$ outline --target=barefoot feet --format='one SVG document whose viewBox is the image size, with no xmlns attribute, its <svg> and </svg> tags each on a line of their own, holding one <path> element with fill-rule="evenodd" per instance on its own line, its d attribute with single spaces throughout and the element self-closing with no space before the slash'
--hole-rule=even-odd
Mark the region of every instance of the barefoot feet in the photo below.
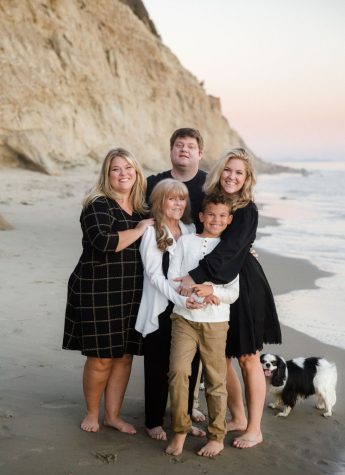
<svg viewBox="0 0 345 475">
<path fill-rule="evenodd" d="M 232 443 L 233 447 L 243 449 L 254 447 L 255 445 L 260 444 L 263 440 L 263 438 L 261 432 L 257 434 L 253 433 L 250 433 L 246 432 L 241 436 L 234 439 Z"/>
<path fill-rule="evenodd" d="M 224 449 L 224 445 L 223 441 L 209 440 L 208 443 L 197 452 L 198 455 L 206 457 L 214 457 L 220 454 L 223 449 Z"/>
<path fill-rule="evenodd" d="M 87 414 L 81 423 L 81 429 L 87 432 L 96 432 L 99 430 L 98 415 L 96 416 L 89 415 Z"/>
<path fill-rule="evenodd" d="M 206 436 L 206 432 L 198 427 L 192 426 L 189 431 L 188 434 L 194 437 L 204 437 Z"/>
<path fill-rule="evenodd" d="M 165 441 L 167 440 L 167 436 L 162 426 L 156 426 L 158 427 L 150 428 L 152 429 L 146 428 L 146 431 L 150 438 L 157 440 L 161 440 Z"/>
<path fill-rule="evenodd" d="M 206 419 L 205 415 L 202 412 L 195 408 L 193 408 L 191 417 L 192 421 L 197 422 L 204 422 Z"/>
<path fill-rule="evenodd" d="M 227 432 L 234 431 L 245 431 L 247 427 L 247 421 L 245 420 L 238 420 L 232 419 L 228 421 L 227 422 Z"/>
<path fill-rule="evenodd" d="M 124 421 L 119 417 L 112 417 L 114 418 L 110 418 L 104 419 L 104 425 L 108 427 L 111 427 L 123 433 L 126 433 L 132 435 L 136 434 L 136 430 L 133 425 L 129 424 Z"/>
<path fill-rule="evenodd" d="M 185 433 L 176 433 L 171 441 L 165 450 L 166 455 L 172 455 L 177 456 L 182 454 L 184 444 L 187 434 Z"/>
</svg>

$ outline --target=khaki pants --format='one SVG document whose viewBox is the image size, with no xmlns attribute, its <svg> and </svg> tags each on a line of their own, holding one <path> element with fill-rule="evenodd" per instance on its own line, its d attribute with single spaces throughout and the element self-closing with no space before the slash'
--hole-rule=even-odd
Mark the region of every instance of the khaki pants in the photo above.
<svg viewBox="0 0 345 475">
<path fill-rule="evenodd" d="M 200 406 L 199 397 L 201 380 L 202 372 L 202 365 L 201 360 L 199 366 L 198 374 L 195 387 L 193 399 L 193 409 L 198 409 Z"/>
<path fill-rule="evenodd" d="M 226 416 L 227 402 L 226 379 L 226 364 L 225 349 L 228 326 L 228 322 L 207 323 L 191 322 L 174 313 L 171 315 L 172 325 L 172 333 L 169 372 L 169 387 L 172 416 L 172 427 L 175 433 L 187 433 L 191 427 L 192 423 L 188 411 L 188 378 L 191 372 L 191 363 L 198 347 L 205 376 L 205 389 L 208 411 L 209 422 L 207 437 L 213 440 L 223 440 L 226 434 Z"/>
</svg>

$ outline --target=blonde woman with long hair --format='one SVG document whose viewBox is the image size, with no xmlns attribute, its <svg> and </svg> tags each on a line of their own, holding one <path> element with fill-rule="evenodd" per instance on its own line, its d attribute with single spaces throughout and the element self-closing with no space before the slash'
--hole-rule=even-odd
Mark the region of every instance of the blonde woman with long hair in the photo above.
<svg viewBox="0 0 345 475">
<path fill-rule="evenodd" d="M 120 412 L 131 370 L 133 355 L 142 355 L 142 337 L 134 328 L 142 292 L 143 280 L 143 270 L 139 250 L 139 239 L 148 227 L 154 223 L 153 218 L 145 219 L 147 208 L 145 202 L 146 181 L 141 166 L 134 156 L 124 149 L 116 148 L 108 153 L 103 162 L 99 177 L 95 185 L 85 198 L 80 219 L 83 234 L 82 241 L 83 251 L 78 263 L 69 279 L 63 345 L 63 349 L 78 350 L 86 357 L 83 375 L 83 387 L 87 412 L 81 424 L 82 430 L 96 433 L 99 429 L 99 404 L 104 394 L 104 424 L 125 433 L 136 434 L 136 429 L 121 418 Z"/>
<path fill-rule="evenodd" d="M 230 226 L 223 232 L 221 241 L 215 249 L 202 260 L 197 268 L 190 271 L 189 275 L 181 278 L 181 293 L 187 295 L 193 284 L 209 281 L 219 284 L 230 282 L 238 273 L 240 277 L 240 290 L 239 299 L 231 306 L 230 323 L 226 347 L 228 404 L 232 417 L 228 424 L 228 431 L 243 431 L 242 435 L 233 439 L 233 446 L 239 448 L 250 448 L 262 442 L 261 422 L 266 388 L 264 375 L 260 364 L 259 353 L 264 343 L 281 344 L 281 331 L 271 289 L 260 264 L 250 251 L 252 244 L 255 240 L 258 221 L 258 211 L 254 202 L 253 191 L 256 181 L 255 172 L 250 155 L 246 150 L 239 148 L 230 151 L 218 161 L 208 175 L 204 188 L 206 194 L 217 192 L 224 194 L 231 199 L 233 207 L 233 220 Z M 245 412 L 240 381 L 231 363 L 233 356 L 238 359 L 243 376 L 248 417 Z"/>
</svg>

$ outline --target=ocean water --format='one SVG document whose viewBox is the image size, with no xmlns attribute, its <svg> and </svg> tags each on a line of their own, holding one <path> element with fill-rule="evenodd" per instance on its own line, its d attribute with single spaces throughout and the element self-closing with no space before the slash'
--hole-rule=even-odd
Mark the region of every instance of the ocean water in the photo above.
<svg viewBox="0 0 345 475">
<path fill-rule="evenodd" d="M 296 161 L 282 164 L 298 169 L 305 168 L 307 174 L 296 174 L 286 173 L 274 175 L 259 175 L 255 196 L 257 204 L 262 205 L 261 215 L 278 218 L 279 226 L 266 226 L 263 233 L 270 233 L 256 240 L 256 246 L 281 255 L 304 258 L 309 260 L 322 270 L 333 273 L 330 277 L 320 278 L 315 282 L 319 289 L 293 291 L 287 294 L 277 296 L 276 300 L 280 321 L 284 324 L 307 334 L 323 342 L 345 349 L 345 162 L 319 161 Z"/>
</svg>

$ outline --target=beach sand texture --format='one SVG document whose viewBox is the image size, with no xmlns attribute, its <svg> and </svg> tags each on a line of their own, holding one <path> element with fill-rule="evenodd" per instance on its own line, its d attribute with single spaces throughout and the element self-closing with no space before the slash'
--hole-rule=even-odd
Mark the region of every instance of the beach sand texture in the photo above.
<svg viewBox="0 0 345 475">
<path fill-rule="evenodd" d="M 283 327 L 283 344 L 279 346 L 268 346 L 263 350 L 278 353 L 287 358 L 298 356 L 323 356 L 337 364 L 338 372 L 337 401 L 332 418 L 325 419 L 314 407 L 314 400 L 310 398 L 297 406 L 287 419 L 277 418 L 271 409 L 265 407 L 262 426 L 265 441 L 257 448 L 242 451 L 229 446 L 235 434 L 228 434 L 225 441 L 226 448 L 217 459 L 205 459 L 194 454 L 204 441 L 188 437 L 182 457 L 170 457 L 163 454 L 165 443 L 153 441 L 145 435 L 143 411 L 144 407 L 142 357 L 135 358 L 133 370 L 123 409 L 123 416 L 137 427 L 137 435 L 129 436 L 102 426 L 98 434 L 84 433 L 79 427 L 84 411 L 81 378 L 84 359 L 78 352 L 62 351 L 61 344 L 63 330 L 67 280 L 80 255 L 81 237 L 79 222 L 80 202 L 86 188 L 94 182 L 95 174 L 74 170 L 62 176 L 47 176 L 24 170 L 2 170 L 0 176 L 0 213 L 15 229 L 0 232 L 0 324 L 0 471 L 1 475 L 80 474 L 196 474 L 227 473 L 269 475 L 277 474 L 345 474 L 345 418 L 344 351 L 322 343 L 287 327 Z M 259 256 L 275 294 L 287 292 L 297 288 L 315 288 L 314 280 L 323 274 L 307 261 L 290 259 L 260 251 Z M 202 407 L 206 403 L 202 395 Z"/>
</svg>

